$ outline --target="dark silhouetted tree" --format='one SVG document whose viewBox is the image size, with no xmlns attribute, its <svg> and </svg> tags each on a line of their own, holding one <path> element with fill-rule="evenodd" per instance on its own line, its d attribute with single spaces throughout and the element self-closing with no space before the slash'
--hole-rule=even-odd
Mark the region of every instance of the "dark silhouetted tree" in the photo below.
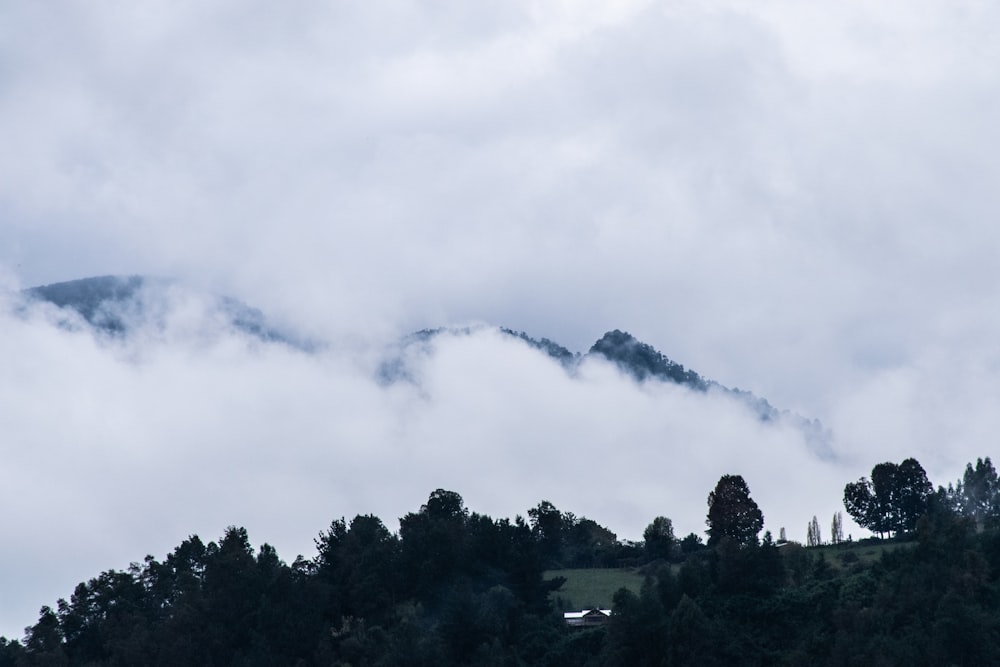
<svg viewBox="0 0 1000 667">
<path fill-rule="evenodd" d="M 419 596 L 427 594 L 460 571 L 464 562 L 465 537 L 468 513 L 460 494 L 438 488 L 430 496 L 427 503 L 421 507 L 419 513 L 409 513 L 400 519 L 401 559 L 404 582 Z"/>
<path fill-rule="evenodd" d="M 530 524 L 544 562 L 550 567 L 557 567 L 562 565 L 563 547 L 563 541 L 566 524 L 562 513 L 549 500 L 543 500 L 535 507 L 528 510 L 528 515 Z"/>
<path fill-rule="evenodd" d="M 320 535 L 316 542 L 318 555 L 315 561 L 319 578 L 331 587 L 336 608 L 343 615 L 375 618 L 391 609 L 398 593 L 399 541 L 387 529 L 379 518 L 371 515 L 358 515 L 346 526 L 343 520 L 334 521 L 329 531 Z"/>
<path fill-rule="evenodd" d="M 687 555 L 696 552 L 705 548 L 704 543 L 700 535 L 693 532 L 690 533 L 680 540 L 680 550 L 682 554 Z"/>
<path fill-rule="evenodd" d="M 872 469 L 871 480 L 864 478 L 846 485 L 843 498 L 846 510 L 858 524 L 880 535 L 913 531 L 919 518 L 926 513 L 933 489 L 922 466 L 912 457 L 899 464 L 889 462 L 879 463 Z"/>
<path fill-rule="evenodd" d="M 831 527 L 831 544 L 838 544 L 844 541 L 842 522 L 842 512 L 837 512 L 832 516 Z"/>
<path fill-rule="evenodd" d="M 763 526 L 763 515 L 757 504 L 750 496 L 749 488 L 741 475 L 724 475 L 708 497 L 709 510 L 707 520 L 709 540 L 709 546 L 713 546 L 724 538 L 728 538 L 740 545 L 744 546 L 757 544 L 759 533 Z"/>
<path fill-rule="evenodd" d="M 897 486 L 895 493 L 895 497 L 898 504 L 896 530 L 900 532 L 911 532 L 916 529 L 917 521 L 927 512 L 929 499 L 933 492 L 933 487 L 928 479 L 925 470 L 915 458 L 908 458 L 899 464 L 895 478 Z"/>
<path fill-rule="evenodd" d="M 645 550 L 647 555 L 650 559 L 661 559 L 670 560 L 677 548 L 677 541 L 675 537 L 672 522 L 668 517 L 658 516 L 647 526 L 643 534 Z"/>
<path fill-rule="evenodd" d="M 807 528 L 807 536 L 806 545 L 811 547 L 818 546 L 822 543 L 819 524 L 816 516 L 814 515 Z"/>
<path fill-rule="evenodd" d="M 986 527 L 993 528 L 1000 525 L 1000 483 L 997 472 L 992 463 L 990 457 L 978 458 L 974 468 L 971 463 L 967 464 L 962 480 L 958 486 L 960 491 L 958 501 L 959 509 L 963 515 L 974 519 L 979 527 Z"/>
</svg>

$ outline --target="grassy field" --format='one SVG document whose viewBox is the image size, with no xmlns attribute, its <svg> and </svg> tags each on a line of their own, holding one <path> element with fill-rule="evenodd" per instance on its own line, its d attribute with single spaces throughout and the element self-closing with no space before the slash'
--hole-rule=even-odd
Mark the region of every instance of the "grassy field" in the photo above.
<svg viewBox="0 0 1000 667">
<path fill-rule="evenodd" d="M 567 569 L 546 571 L 544 576 L 546 580 L 561 576 L 567 580 L 561 589 L 551 594 L 551 598 L 556 602 L 556 606 L 564 610 L 580 610 L 598 607 L 611 609 L 613 596 L 619 589 L 624 587 L 638 594 L 644 580 L 643 576 L 630 569 L 611 569 L 594 568 L 590 569 Z"/>
<path fill-rule="evenodd" d="M 589 568 L 550 570 L 544 573 L 545 580 L 549 580 L 559 576 L 565 577 L 566 581 L 561 589 L 549 595 L 561 610 L 578 610 L 594 608 L 611 608 L 614 594 L 623 587 L 638 594 L 645 578 L 635 570 L 626 568 Z M 793 544 L 780 548 L 788 567 L 794 567 L 792 563 L 806 556 L 811 562 L 822 555 L 832 570 L 837 572 L 851 569 L 857 565 L 869 567 L 882 557 L 882 553 L 914 547 L 915 542 L 896 543 L 887 541 L 871 543 L 846 543 L 807 548 Z M 673 565 L 675 572 L 680 566 Z"/>
<path fill-rule="evenodd" d="M 558 608 L 565 610 L 579 610 L 597 607 L 610 609 L 615 592 L 624 587 L 638 594 L 645 578 L 633 569 L 621 568 L 607 569 L 599 568 L 548 570 L 544 575 L 547 580 L 560 576 L 566 577 L 566 581 L 560 590 L 549 595 Z M 883 553 L 902 548 L 911 548 L 915 543 L 882 542 L 878 543 L 847 543 L 808 548 L 804 548 L 800 545 L 790 545 L 781 549 L 789 565 L 800 557 L 807 557 L 811 560 L 822 555 L 833 571 L 847 570 L 858 564 L 868 568 L 881 557 Z"/>
<path fill-rule="evenodd" d="M 815 556 L 822 554 L 830 565 L 835 569 L 843 569 L 859 563 L 865 566 L 870 566 L 876 561 L 880 559 L 883 553 L 890 552 L 901 548 L 905 549 L 914 546 L 915 542 L 882 542 L 861 544 L 857 543 L 843 543 L 839 545 L 830 545 L 808 548 L 805 552 Z"/>
</svg>

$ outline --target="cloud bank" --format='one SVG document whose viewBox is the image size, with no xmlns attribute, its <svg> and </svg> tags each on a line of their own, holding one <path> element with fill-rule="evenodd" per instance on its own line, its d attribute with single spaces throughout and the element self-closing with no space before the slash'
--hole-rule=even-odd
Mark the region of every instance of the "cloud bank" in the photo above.
<svg viewBox="0 0 1000 667">
<path fill-rule="evenodd" d="M 292 558 L 334 517 L 369 510 L 391 522 L 440 485 L 461 492 L 473 509 L 509 516 L 545 498 L 631 537 L 655 514 L 668 514 L 682 531 L 700 530 L 705 496 L 721 472 L 743 473 L 770 526 L 802 531 L 814 512 L 825 525 L 846 482 L 867 473 L 875 462 L 916 456 L 937 484 L 957 478 L 966 461 L 990 454 L 1000 397 L 998 170 L 997 8 L 981 2 L 788 3 L 782 2 L 461 3 L 307 2 L 292 8 L 263 2 L 61 3 L 58 7 L 14 0 L 0 13 L 0 284 L 8 290 L 103 273 L 161 275 L 241 299 L 330 347 L 317 356 L 252 341 L 204 318 L 196 299 L 181 298 L 170 326 L 124 347 L 99 343 L 84 331 L 59 329 L 41 312 L 0 321 L 4 502 L 15 544 L 2 564 L 5 634 L 18 634 L 37 609 L 86 576 L 171 547 L 192 531 L 212 539 L 233 522 Z M 662 386 L 638 386 L 597 363 L 570 379 L 550 361 L 488 330 L 441 340 L 411 364 L 420 383 L 383 386 L 372 379 L 383 350 L 409 331 L 472 322 L 509 326 L 583 351 L 607 329 L 624 329 L 706 376 L 747 390 L 832 428 L 838 460 L 820 465 L 804 451 L 794 431 L 763 427 L 731 403 Z"/>
<path fill-rule="evenodd" d="M 802 434 L 788 425 L 761 423 L 746 405 L 723 394 L 694 392 L 682 386 L 652 381 L 640 385 L 606 360 L 588 359 L 572 374 L 547 355 L 489 326 L 438 335 L 419 345 L 336 347 L 310 353 L 281 343 L 266 343 L 206 318 L 205 301 L 176 292 L 156 327 L 147 323 L 122 339 L 99 334 L 46 303 L 3 316 L 3 429 L 7 449 L 1 503 L 11 509 L 6 533 L 12 545 L 1 561 L 2 587 L 17 603 L 5 606 L 4 624 L 29 623 L 40 605 L 69 594 L 77 581 L 152 553 L 160 558 L 192 532 L 213 540 L 230 524 L 246 526 L 255 540 L 272 542 L 286 559 L 313 555 L 312 539 L 335 518 L 375 512 L 392 528 L 403 513 L 416 510 L 436 487 L 459 491 L 471 509 L 498 517 L 520 515 L 543 499 L 609 526 L 623 538 L 637 539 L 655 515 L 672 516 L 679 531 L 703 533 L 707 494 L 722 473 L 738 471 L 748 479 L 773 531 L 787 524 L 792 535 L 815 513 L 833 513 L 845 471 L 813 455 Z M 382 360 L 397 353 L 405 359 L 408 380 L 386 383 L 377 372 Z"/>
</svg>

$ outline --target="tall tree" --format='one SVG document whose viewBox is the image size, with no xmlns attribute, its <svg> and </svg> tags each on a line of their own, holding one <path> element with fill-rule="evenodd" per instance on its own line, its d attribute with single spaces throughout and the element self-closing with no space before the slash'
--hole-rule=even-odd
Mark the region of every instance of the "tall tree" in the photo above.
<svg viewBox="0 0 1000 667">
<path fill-rule="evenodd" d="M 807 528 L 807 546 L 813 547 L 818 546 L 822 543 L 819 524 L 816 516 L 814 515 Z"/>
<path fill-rule="evenodd" d="M 865 478 L 846 485 L 843 498 L 846 510 L 859 525 L 879 534 L 907 532 L 914 530 L 918 519 L 926 513 L 933 489 L 922 466 L 912 457 L 899 464 L 888 462 L 880 463 L 873 467 L 870 481 Z"/>
<path fill-rule="evenodd" d="M 537 507 L 527 510 L 531 527 L 540 549 L 543 558 L 548 566 L 555 567 L 561 565 L 564 537 L 567 522 L 563 514 L 549 500 L 542 500 Z"/>
<path fill-rule="evenodd" d="M 933 487 L 927 477 L 925 470 L 915 458 L 907 458 L 898 465 L 895 481 L 897 486 L 895 494 L 898 505 L 896 531 L 909 532 L 915 530 L 917 522 L 927 511 L 929 499 L 933 492 Z"/>
<path fill-rule="evenodd" d="M 468 512 L 460 494 L 438 488 L 430 496 L 427 503 L 421 507 L 419 513 L 409 513 L 400 519 L 400 549 L 401 579 L 419 596 L 430 593 L 461 570 L 465 561 L 464 554 Z"/>
<path fill-rule="evenodd" d="M 757 504 L 750 496 L 748 485 L 741 475 L 723 475 L 708 497 L 709 510 L 706 522 L 708 526 L 709 546 L 714 546 L 725 537 L 742 546 L 756 545 L 759 533 L 763 526 L 763 515 Z"/>
<path fill-rule="evenodd" d="M 334 597 L 332 601 L 345 616 L 374 617 L 377 613 L 391 608 L 399 589 L 398 572 L 399 539 L 389 532 L 380 519 L 372 515 L 357 515 L 348 527 L 342 519 L 332 522 L 329 532 L 323 533 L 315 541 L 318 553 L 315 563 L 320 580 L 331 586 Z"/>
<path fill-rule="evenodd" d="M 961 490 L 959 500 L 961 512 L 965 515 L 975 519 L 979 526 L 994 527 L 1000 522 L 1000 483 L 997 472 L 992 463 L 990 457 L 977 459 L 974 469 L 971 463 L 967 464 L 959 489 Z"/>
<path fill-rule="evenodd" d="M 649 559 L 662 559 L 667 560 L 671 559 L 677 547 L 677 541 L 675 537 L 672 522 L 668 517 L 658 516 L 647 526 L 643 534 L 645 550 Z"/>
<path fill-rule="evenodd" d="M 838 511 L 833 515 L 831 525 L 831 544 L 838 544 L 844 541 L 842 522 L 842 513 Z"/>
<path fill-rule="evenodd" d="M 870 481 L 863 477 L 856 482 L 852 482 L 845 485 L 843 500 L 846 511 L 855 521 L 859 525 L 881 535 L 887 530 L 877 509 L 875 495 Z"/>
</svg>

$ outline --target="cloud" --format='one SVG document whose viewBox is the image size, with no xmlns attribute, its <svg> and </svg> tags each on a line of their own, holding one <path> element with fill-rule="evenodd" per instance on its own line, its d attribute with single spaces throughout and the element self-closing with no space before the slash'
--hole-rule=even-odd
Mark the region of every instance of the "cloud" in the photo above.
<svg viewBox="0 0 1000 667">
<path fill-rule="evenodd" d="M 313 354 L 279 343 L 263 343 L 212 317 L 203 299 L 184 291 L 153 291 L 163 299 L 161 320 L 147 319 L 125 339 L 98 335 L 47 305 L 4 316 L 4 428 L 6 448 L 2 505 L 21 508 L 7 524 L 8 539 L 17 546 L 2 557 L 3 589 L 11 591 L 2 622 L 9 635 L 32 620 L 38 607 L 70 593 L 74 584 L 107 568 L 122 568 L 150 553 L 160 558 L 191 533 L 215 540 L 230 523 L 247 527 L 255 540 L 273 543 L 285 559 L 313 555 L 312 539 L 335 518 L 372 512 L 391 526 L 406 512 L 415 510 L 436 487 L 459 491 L 471 509 L 498 517 L 520 515 L 543 499 L 611 527 L 623 538 L 637 539 L 653 516 L 670 515 L 679 531 L 702 532 L 706 495 L 721 474 L 740 471 L 749 480 L 774 532 L 787 521 L 792 536 L 823 488 L 837 490 L 843 471 L 813 456 L 800 431 L 759 422 L 746 406 L 723 395 L 695 393 L 673 384 L 638 384 L 605 361 L 587 360 L 574 374 L 543 353 L 490 327 L 437 335 L 425 344 L 403 348 L 409 380 L 387 383 L 379 379 L 378 366 L 394 348 L 335 346 Z"/>
<path fill-rule="evenodd" d="M 268 3 L 180 2 L 136 5 L 6 2 L 0 12 L 0 144 L 0 284 L 12 288 L 109 273 L 173 276 L 208 292 L 231 294 L 332 347 L 318 357 L 250 341 L 209 321 L 188 294 L 174 304 L 179 321 L 131 348 L 97 343 L 86 333 L 53 329 L 42 312 L 25 321 L 4 316 L 5 410 L 8 504 L 31 498 L 40 533 L 28 513 L 16 519 L 28 568 L 73 544 L 81 569 L 50 578 L 40 602 L 68 593 L 70 584 L 147 551 L 160 555 L 192 531 L 214 538 L 229 523 L 247 523 L 255 539 L 274 541 L 289 558 L 336 514 L 371 510 L 388 518 L 419 506 L 439 480 L 472 478 L 487 460 L 498 481 L 455 488 L 478 510 L 508 515 L 543 497 L 628 535 L 654 514 L 667 513 L 682 530 L 698 530 L 704 497 L 721 472 L 744 473 L 767 518 L 794 528 L 836 510 L 843 482 L 866 474 L 877 461 L 917 455 L 937 483 L 957 478 L 965 461 L 989 454 L 998 382 L 997 161 L 996 9 L 981 3 L 843 3 L 798 7 L 786 2 L 618 3 L 461 3 L 305 3 L 293 9 Z M 751 391 L 832 428 L 840 462 L 820 465 L 801 452 L 795 432 L 761 426 L 724 401 L 626 382 L 610 369 L 588 365 L 575 380 L 512 342 L 483 333 L 441 341 L 425 361 L 413 360 L 421 385 L 381 386 L 373 380 L 380 347 L 416 329 L 468 322 L 509 326 L 583 351 L 607 329 L 624 328 L 704 376 Z M 608 495 L 591 494 L 588 458 L 556 454 L 586 442 L 615 487 Z M 415 473 L 412 481 L 382 482 L 386 460 L 403 460 Z M 785 494 L 807 515 L 783 514 Z"/>
</svg>

